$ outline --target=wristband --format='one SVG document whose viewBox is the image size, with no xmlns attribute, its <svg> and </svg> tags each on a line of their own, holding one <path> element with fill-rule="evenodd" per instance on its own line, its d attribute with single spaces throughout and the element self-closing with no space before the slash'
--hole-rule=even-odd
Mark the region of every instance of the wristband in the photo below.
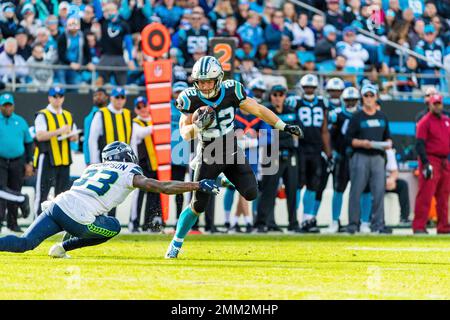
<svg viewBox="0 0 450 320">
<path fill-rule="evenodd" d="M 279 130 L 284 131 L 285 127 L 286 127 L 286 123 L 284 123 L 281 119 L 279 120 L 278 120 L 274 126 L 274 128 L 278 129 Z"/>
</svg>

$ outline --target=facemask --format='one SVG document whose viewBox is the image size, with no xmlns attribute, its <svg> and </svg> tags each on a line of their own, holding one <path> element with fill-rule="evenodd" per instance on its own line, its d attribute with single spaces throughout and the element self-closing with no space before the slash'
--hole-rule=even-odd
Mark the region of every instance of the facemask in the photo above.
<svg viewBox="0 0 450 320">
<path fill-rule="evenodd" d="M 335 105 L 339 105 L 340 103 L 340 99 L 338 98 L 332 98 L 331 97 L 330 102 Z"/>
<path fill-rule="evenodd" d="M 356 106 L 349 108 L 347 106 L 346 110 L 351 113 L 353 113 L 357 110 L 357 106 Z"/>
<path fill-rule="evenodd" d="M 307 100 L 312 100 L 316 97 L 315 96 L 314 94 L 304 94 L 303 97 L 304 98 Z"/>
</svg>

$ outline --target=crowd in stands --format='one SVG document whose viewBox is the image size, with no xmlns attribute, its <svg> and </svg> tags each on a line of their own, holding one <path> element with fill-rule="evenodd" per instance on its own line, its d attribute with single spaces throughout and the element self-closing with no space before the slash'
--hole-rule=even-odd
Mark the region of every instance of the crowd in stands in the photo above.
<svg viewBox="0 0 450 320">
<path fill-rule="evenodd" d="M 83 83 L 91 84 L 93 75 L 95 84 L 132 85 L 144 86 L 145 82 L 141 67 L 144 57 L 140 44 L 140 32 L 150 22 L 161 22 L 169 29 L 172 41 L 170 55 L 176 62 L 174 81 L 187 80 L 181 68 L 190 68 L 197 59 L 207 54 L 209 47 L 209 39 L 216 36 L 234 38 L 237 46 L 236 67 L 242 74 L 242 81 L 246 84 L 261 74 L 275 74 L 289 70 L 330 72 L 371 73 L 382 94 L 391 90 L 410 92 L 424 85 L 440 86 L 440 90 L 446 92 L 448 88 L 442 66 L 450 66 L 450 4 L 445 1 L 411 0 L 314 0 L 301 1 L 324 12 L 324 16 L 283 0 L 121 0 L 74 0 L 70 2 L 54 0 L 1 0 L 0 27 L 2 42 L 0 49 L 0 81 L 32 84 L 37 88 L 47 91 L 51 82 L 77 86 Z M 427 57 L 427 62 L 391 46 L 383 45 L 367 35 L 365 30 Z M 354 85 L 360 86 L 365 79 L 362 75 L 345 78 Z M 290 73 L 286 76 L 288 87 L 297 82 L 300 77 Z M 47 68 L 49 64 L 65 66 L 56 70 Z M 103 67 L 110 66 L 117 68 L 110 72 Z M 431 75 L 423 79 L 418 74 Z M 15 72 L 11 70 L 10 65 L 15 65 Z"/>
</svg>

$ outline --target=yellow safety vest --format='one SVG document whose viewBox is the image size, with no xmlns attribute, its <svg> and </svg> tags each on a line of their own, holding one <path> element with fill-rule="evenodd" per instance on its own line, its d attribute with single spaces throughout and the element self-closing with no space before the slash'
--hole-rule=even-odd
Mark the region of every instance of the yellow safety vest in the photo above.
<svg viewBox="0 0 450 320">
<path fill-rule="evenodd" d="M 155 147 L 151 135 L 148 135 L 144 138 L 143 143 L 145 146 L 147 158 L 150 164 L 152 171 L 156 171 L 158 169 L 158 165 Z M 143 127 L 145 127 L 153 125 L 152 121 L 147 121 L 145 122 L 136 117 L 132 121 Z M 141 153 L 137 156 L 141 159 Z M 139 150 L 140 149 L 138 145 L 138 152 Z"/>
<path fill-rule="evenodd" d="M 104 107 L 99 110 L 101 112 L 103 119 L 103 123 L 104 133 L 99 142 L 100 148 L 98 149 L 102 150 L 104 146 L 115 141 L 125 142 L 125 143 L 129 144 L 131 139 L 132 126 L 131 121 L 131 114 L 130 110 L 124 108 L 122 112 L 117 114 L 112 113 L 107 107 Z"/>
<path fill-rule="evenodd" d="M 34 155 L 34 167 L 37 167 L 38 160 L 40 153 L 48 153 L 50 157 L 50 162 L 52 166 L 66 166 L 72 163 L 70 147 L 70 142 L 68 138 L 58 141 L 58 137 L 54 136 L 49 141 L 37 142 L 37 146 Z M 67 124 L 72 129 L 73 121 L 72 115 L 69 111 L 63 110 L 61 114 L 55 114 L 47 109 L 42 109 L 36 114 L 43 114 L 45 117 L 47 125 L 47 130 L 50 132 L 54 131 Z"/>
</svg>

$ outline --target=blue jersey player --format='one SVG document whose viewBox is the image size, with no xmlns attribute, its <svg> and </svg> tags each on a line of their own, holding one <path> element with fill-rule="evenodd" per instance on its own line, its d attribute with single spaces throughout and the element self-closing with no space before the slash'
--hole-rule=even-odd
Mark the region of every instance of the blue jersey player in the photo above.
<svg viewBox="0 0 450 320">
<path fill-rule="evenodd" d="M 253 171 L 246 158 L 243 150 L 238 146 L 234 130 L 236 109 L 240 109 L 259 118 L 275 128 L 302 137 L 302 131 L 299 126 L 286 124 L 270 110 L 246 95 L 243 85 L 239 82 L 232 80 L 222 81 L 224 74 L 222 67 L 216 58 L 209 56 L 201 57 L 194 65 L 191 76 L 194 82 L 194 87 L 186 89 L 180 94 L 177 100 L 177 107 L 182 113 L 180 120 L 180 130 L 182 137 L 187 141 L 198 137 L 200 144 L 200 150 L 194 172 L 194 182 L 204 178 L 215 179 L 222 173 L 226 176 L 240 194 L 248 201 L 254 201 L 257 196 L 257 182 Z M 210 196 L 202 192 L 194 192 L 190 205 L 185 208 L 181 214 L 177 224 L 175 235 L 168 248 L 165 258 L 177 258 L 185 237 L 201 213 L 204 212 Z M 193 122 L 194 111 L 203 106 L 213 107 L 214 113 L 203 113 Z"/>
</svg>

